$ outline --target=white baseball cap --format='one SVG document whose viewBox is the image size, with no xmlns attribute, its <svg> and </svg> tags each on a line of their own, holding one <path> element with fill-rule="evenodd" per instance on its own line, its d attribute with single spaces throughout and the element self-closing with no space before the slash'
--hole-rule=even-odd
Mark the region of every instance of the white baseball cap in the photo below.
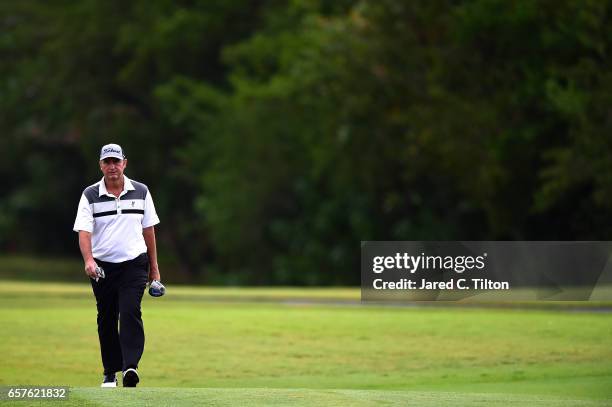
<svg viewBox="0 0 612 407">
<path fill-rule="evenodd" d="M 125 154 L 124 156 L 123 150 L 121 146 L 117 144 L 106 144 L 108 145 L 104 145 L 101 149 L 100 156 L 100 161 L 110 157 L 117 158 L 121 160 L 125 159 Z"/>
</svg>

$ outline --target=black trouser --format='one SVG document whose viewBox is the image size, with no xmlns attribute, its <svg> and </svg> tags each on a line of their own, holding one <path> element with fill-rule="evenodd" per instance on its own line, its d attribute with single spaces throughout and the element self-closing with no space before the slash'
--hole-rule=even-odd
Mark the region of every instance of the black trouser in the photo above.
<svg viewBox="0 0 612 407">
<path fill-rule="evenodd" d="M 144 349 L 144 330 L 141 315 L 141 302 L 148 277 L 148 268 L 149 264 L 147 254 L 143 253 L 135 259 L 120 263 L 112 263 L 95 260 L 98 265 L 104 269 L 105 277 L 98 280 L 90 279 L 96 299 L 97 307 L 97 321 L 102 360 L 104 368 L 104 374 L 113 374 L 118 371 L 123 371 L 129 368 L 137 368 Z"/>
</svg>

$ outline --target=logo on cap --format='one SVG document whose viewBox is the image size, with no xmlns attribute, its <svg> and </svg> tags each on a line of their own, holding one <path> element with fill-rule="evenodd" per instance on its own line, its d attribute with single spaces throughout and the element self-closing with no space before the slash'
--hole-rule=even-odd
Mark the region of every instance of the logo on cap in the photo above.
<svg viewBox="0 0 612 407">
<path fill-rule="evenodd" d="M 103 150 L 103 153 L 112 153 L 112 152 L 116 153 L 121 154 L 121 152 L 122 151 L 111 148 L 107 148 Z"/>
</svg>

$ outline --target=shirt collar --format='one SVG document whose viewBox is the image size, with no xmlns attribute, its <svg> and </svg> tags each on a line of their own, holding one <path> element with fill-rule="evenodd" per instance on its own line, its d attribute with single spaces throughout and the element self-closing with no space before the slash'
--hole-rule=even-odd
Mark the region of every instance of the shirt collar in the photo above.
<svg viewBox="0 0 612 407">
<path fill-rule="evenodd" d="M 120 195 L 121 196 L 131 190 L 135 190 L 135 189 L 131 181 L 127 176 L 123 175 L 124 181 L 124 188 Z M 99 197 L 103 196 L 104 195 L 113 195 L 107 192 L 104 180 L 104 176 L 99 182 Z"/>
</svg>

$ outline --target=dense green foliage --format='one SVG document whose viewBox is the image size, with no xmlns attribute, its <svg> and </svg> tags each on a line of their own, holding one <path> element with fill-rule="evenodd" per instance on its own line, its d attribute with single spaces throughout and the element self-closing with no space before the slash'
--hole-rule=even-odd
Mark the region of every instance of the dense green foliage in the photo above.
<svg viewBox="0 0 612 407">
<path fill-rule="evenodd" d="M 10 252 L 78 254 L 71 228 L 80 191 L 98 179 L 97 152 L 106 141 L 122 143 L 130 159 L 127 174 L 150 185 L 162 220 L 158 231 L 163 258 L 203 281 L 237 283 L 322 284 L 357 283 L 360 240 L 485 239 L 609 239 L 612 228 L 612 71 L 610 63 L 612 1 L 407 1 L 208 1 L 13 1 L 0 3 L 0 69 L 0 169 L 4 182 L 0 204 L 0 248 Z"/>
</svg>

